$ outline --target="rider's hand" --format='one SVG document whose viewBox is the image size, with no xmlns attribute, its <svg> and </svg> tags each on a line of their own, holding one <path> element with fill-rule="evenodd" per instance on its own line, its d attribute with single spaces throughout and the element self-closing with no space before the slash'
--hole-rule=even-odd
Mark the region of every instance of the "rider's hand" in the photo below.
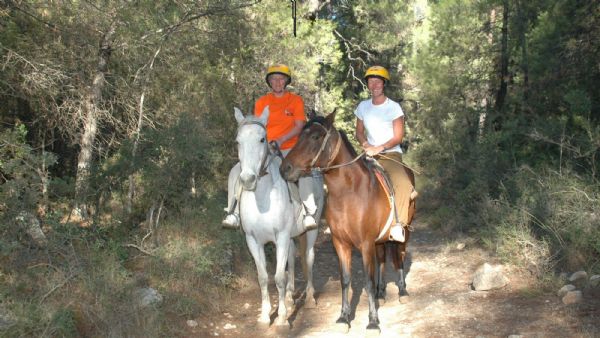
<svg viewBox="0 0 600 338">
<path fill-rule="evenodd" d="M 382 152 L 385 148 L 382 146 L 372 146 L 370 145 L 364 148 L 365 152 L 368 156 L 374 156 Z"/>
</svg>

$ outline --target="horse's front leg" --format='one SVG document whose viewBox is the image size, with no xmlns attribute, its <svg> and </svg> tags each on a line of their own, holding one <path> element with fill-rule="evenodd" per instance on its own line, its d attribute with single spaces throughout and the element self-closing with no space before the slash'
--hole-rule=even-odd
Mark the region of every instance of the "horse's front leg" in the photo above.
<svg viewBox="0 0 600 338">
<path fill-rule="evenodd" d="M 375 269 L 376 283 L 375 281 L 376 297 L 378 299 L 385 299 L 385 293 L 386 285 L 384 276 L 385 272 L 386 254 L 387 248 L 387 244 L 379 244 L 375 246 L 376 253 L 376 257 L 377 257 Z"/>
<path fill-rule="evenodd" d="M 340 278 L 342 290 L 342 307 L 340 316 L 335 323 L 342 325 L 342 329 L 347 332 L 350 327 L 350 313 L 349 294 L 349 290 L 351 283 L 351 247 L 348 243 L 343 243 L 334 236 L 332 239 L 339 260 L 340 274 Z"/>
<path fill-rule="evenodd" d="M 269 325 L 270 323 L 270 316 L 271 306 L 268 291 L 268 276 L 266 266 L 266 261 L 264 249 L 264 245 L 258 243 L 254 237 L 246 234 L 246 241 L 249 249 L 254 259 L 257 270 L 259 286 L 260 286 L 262 303 L 261 308 L 261 313 L 258 319 L 258 323 Z"/>
<path fill-rule="evenodd" d="M 285 302 L 286 294 L 286 271 L 285 271 L 291 239 L 289 233 L 282 232 L 277 239 L 276 246 L 276 252 L 277 260 L 275 277 L 275 281 L 278 291 L 279 298 L 278 311 L 278 317 L 275 322 L 275 325 L 281 326 L 287 324 L 287 310 Z"/>
<path fill-rule="evenodd" d="M 364 243 L 361 251 L 363 260 L 363 266 L 365 271 L 366 279 L 366 284 L 365 289 L 367 293 L 368 297 L 369 307 L 369 323 L 366 330 L 373 330 L 380 332 L 378 315 L 376 306 L 375 291 L 374 285 L 375 283 L 375 244 Z"/>
</svg>

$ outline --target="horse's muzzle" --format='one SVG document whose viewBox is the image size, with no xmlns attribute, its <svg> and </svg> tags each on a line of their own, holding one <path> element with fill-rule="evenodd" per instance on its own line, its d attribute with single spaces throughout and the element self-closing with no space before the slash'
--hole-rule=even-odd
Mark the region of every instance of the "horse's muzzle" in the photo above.
<svg viewBox="0 0 600 338">
<path fill-rule="evenodd" d="M 257 183 L 257 176 L 253 174 L 247 174 L 241 173 L 240 176 L 240 181 L 244 190 L 249 191 L 253 191 L 256 189 Z"/>
<path fill-rule="evenodd" d="M 301 175 L 301 171 L 292 165 L 288 160 L 284 158 L 280 166 L 280 172 L 283 178 L 288 181 L 293 182 L 297 181 Z"/>
</svg>

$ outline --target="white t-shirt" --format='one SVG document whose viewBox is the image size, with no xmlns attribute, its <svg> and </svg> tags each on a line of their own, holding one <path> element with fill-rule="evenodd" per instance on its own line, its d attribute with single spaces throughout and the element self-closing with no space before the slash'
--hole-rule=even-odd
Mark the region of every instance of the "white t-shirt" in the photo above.
<svg viewBox="0 0 600 338">
<path fill-rule="evenodd" d="M 398 118 L 404 116 L 401 106 L 396 102 L 388 98 L 386 98 L 385 102 L 379 105 L 374 105 L 371 99 L 361 101 L 356 110 L 355 114 L 363 123 L 368 141 L 371 145 L 376 146 L 382 145 L 393 137 L 393 120 Z M 402 153 L 401 147 L 397 145 L 385 151 L 390 152 L 394 151 Z"/>
</svg>

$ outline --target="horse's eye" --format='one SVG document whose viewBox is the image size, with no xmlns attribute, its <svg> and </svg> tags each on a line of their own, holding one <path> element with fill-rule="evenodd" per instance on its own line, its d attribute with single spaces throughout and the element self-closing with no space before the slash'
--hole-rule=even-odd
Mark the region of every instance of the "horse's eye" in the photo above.
<svg viewBox="0 0 600 338">
<path fill-rule="evenodd" d="M 265 138 L 263 138 L 265 137 L 261 138 L 260 142 L 263 143 L 265 142 Z"/>
</svg>

